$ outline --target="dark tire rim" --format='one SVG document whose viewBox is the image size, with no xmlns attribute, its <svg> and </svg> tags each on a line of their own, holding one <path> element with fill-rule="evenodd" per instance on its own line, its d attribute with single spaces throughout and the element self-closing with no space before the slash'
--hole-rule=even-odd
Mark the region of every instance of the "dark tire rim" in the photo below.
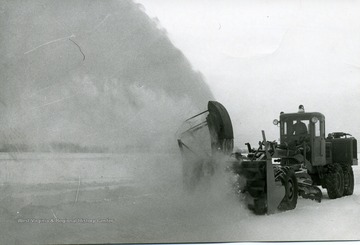
<svg viewBox="0 0 360 245">
<path fill-rule="evenodd" d="M 290 179 L 288 182 L 288 199 L 291 200 L 293 199 L 294 195 L 294 188 L 293 181 Z"/>
</svg>

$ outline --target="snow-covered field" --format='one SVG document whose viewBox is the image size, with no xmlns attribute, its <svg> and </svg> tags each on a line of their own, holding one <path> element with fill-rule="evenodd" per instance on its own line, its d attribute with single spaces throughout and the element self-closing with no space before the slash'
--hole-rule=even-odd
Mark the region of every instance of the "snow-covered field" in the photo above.
<svg viewBox="0 0 360 245">
<path fill-rule="evenodd" d="M 299 198 L 297 209 L 272 215 L 258 216 L 251 213 L 241 201 L 234 197 L 226 184 L 226 176 L 219 175 L 190 195 L 182 192 L 180 155 L 176 154 L 161 154 L 139 153 L 129 154 L 0 154 L 0 181 L 1 185 L 0 212 L 1 217 L 0 230 L 0 244 L 69 243 L 143 242 L 157 243 L 162 242 L 221 242 L 256 241 L 360 240 L 360 170 L 358 166 L 354 167 L 356 185 L 354 195 L 334 200 L 328 199 L 326 192 L 321 203 Z"/>
</svg>

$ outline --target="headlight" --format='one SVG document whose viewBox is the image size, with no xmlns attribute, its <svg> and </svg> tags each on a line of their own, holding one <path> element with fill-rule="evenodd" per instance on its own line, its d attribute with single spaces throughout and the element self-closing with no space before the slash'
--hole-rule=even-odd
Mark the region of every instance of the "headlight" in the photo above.
<svg viewBox="0 0 360 245">
<path fill-rule="evenodd" d="M 318 122 L 318 118 L 316 117 L 312 117 L 311 121 L 313 122 L 311 123 L 317 123 Z"/>
<path fill-rule="evenodd" d="M 274 119 L 273 122 L 274 125 L 278 125 L 279 124 L 279 120 L 278 119 Z"/>
</svg>

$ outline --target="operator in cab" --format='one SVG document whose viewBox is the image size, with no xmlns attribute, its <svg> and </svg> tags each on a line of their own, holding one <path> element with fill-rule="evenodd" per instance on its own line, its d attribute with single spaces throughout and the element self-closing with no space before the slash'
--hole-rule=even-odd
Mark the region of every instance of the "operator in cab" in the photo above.
<svg viewBox="0 0 360 245">
<path fill-rule="evenodd" d="M 299 146 L 301 145 L 308 140 L 308 130 L 306 124 L 299 119 L 298 118 L 296 122 L 293 126 L 292 135 L 296 136 L 295 142 L 295 145 Z M 311 157 L 310 156 L 310 148 L 307 143 L 305 147 L 307 154 L 307 158 Z M 301 105 L 300 104 L 298 113 L 303 113 L 305 112 L 304 107 L 305 106 Z M 303 152 L 304 152 L 304 150 L 302 146 L 301 148 L 298 149 Z"/>
<path fill-rule="evenodd" d="M 293 130 L 292 135 L 299 136 L 304 136 L 308 133 L 306 124 L 304 123 L 299 119 L 297 119 L 297 121 L 293 126 Z M 304 107 L 303 105 L 299 105 L 299 108 L 298 113 L 303 113 L 305 112 Z"/>
<path fill-rule="evenodd" d="M 293 129 L 291 134 L 297 136 L 304 136 L 308 133 L 306 124 L 304 123 L 299 119 L 298 118 L 296 122 L 293 126 Z M 305 113 L 305 110 L 303 105 L 299 105 L 298 109 L 298 113 Z"/>
<path fill-rule="evenodd" d="M 302 120 L 298 119 L 296 123 L 293 126 L 293 132 L 292 134 L 296 136 L 304 136 L 308 133 L 306 124 L 300 121 Z"/>
</svg>

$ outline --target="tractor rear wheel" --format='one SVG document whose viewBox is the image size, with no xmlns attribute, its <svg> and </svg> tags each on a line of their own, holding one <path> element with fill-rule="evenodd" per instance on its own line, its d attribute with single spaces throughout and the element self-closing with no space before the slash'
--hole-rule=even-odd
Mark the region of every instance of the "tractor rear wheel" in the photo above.
<svg viewBox="0 0 360 245">
<path fill-rule="evenodd" d="M 325 178 L 325 182 L 328 195 L 330 199 L 333 199 L 338 198 L 343 196 L 344 192 L 344 175 L 343 170 L 340 164 L 337 163 L 329 165 L 329 170 Z"/>
<path fill-rule="evenodd" d="M 353 170 L 351 165 L 345 165 L 343 166 L 344 180 L 344 196 L 348 195 L 352 195 L 354 190 L 354 177 Z"/>
<path fill-rule="evenodd" d="M 278 207 L 278 209 L 283 211 L 287 210 L 291 210 L 295 208 L 297 204 L 298 194 L 298 185 L 294 170 L 286 167 L 287 168 L 282 168 L 282 172 L 279 176 L 278 179 L 280 179 L 285 189 L 285 195 Z"/>
</svg>

